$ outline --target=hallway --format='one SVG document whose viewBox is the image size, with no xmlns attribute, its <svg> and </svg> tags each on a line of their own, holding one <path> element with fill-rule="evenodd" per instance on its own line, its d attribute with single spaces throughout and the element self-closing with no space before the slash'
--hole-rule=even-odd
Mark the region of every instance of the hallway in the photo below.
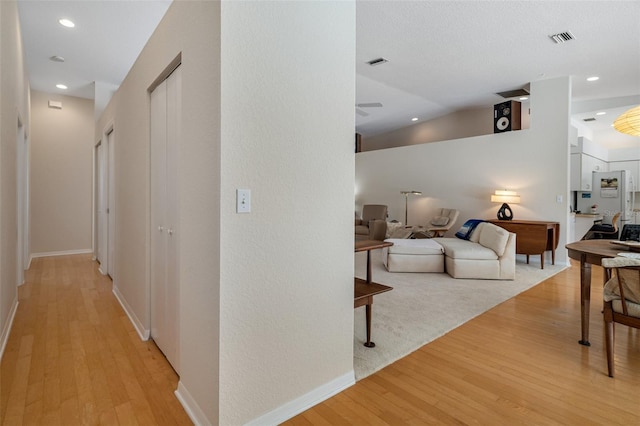
<svg viewBox="0 0 640 426">
<path fill-rule="evenodd" d="M 93 424 L 154 425 L 188 425 L 192 423 L 174 394 L 179 379 L 153 341 L 142 342 L 113 294 L 111 279 L 98 273 L 98 263 L 91 261 L 91 255 L 35 258 L 26 274 L 26 283 L 19 288 L 19 306 L 0 368 L 0 425 L 38 424 L 65 425 Z"/>
</svg>

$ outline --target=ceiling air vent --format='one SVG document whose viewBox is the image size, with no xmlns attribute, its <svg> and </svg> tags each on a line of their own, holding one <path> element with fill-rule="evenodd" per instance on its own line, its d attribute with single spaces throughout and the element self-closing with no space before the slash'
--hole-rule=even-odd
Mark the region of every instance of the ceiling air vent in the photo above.
<svg viewBox="0 0 640 426">
<path fill-rule="evenodd" d="M 384 58 L 376 58 L 378 59 L 374 59 L 367 62 L 370 66 L 374 66 L 382 64 L 388 62 L 388 60 Z"/>
<path fill-rule="evenodd" d="M 586 118 L 582 120 L 586 122 L 596 121 L 596 118 L 590 117 L 592 118 Z"/>
<path fill-rule="evenodd" d="M 556 34 L 549 35 L 549 36 L 555 43 L 559 44 L 576 39 L 570 31 L 565 31 L 567 32 L 563 32 Z"/>
</svg>

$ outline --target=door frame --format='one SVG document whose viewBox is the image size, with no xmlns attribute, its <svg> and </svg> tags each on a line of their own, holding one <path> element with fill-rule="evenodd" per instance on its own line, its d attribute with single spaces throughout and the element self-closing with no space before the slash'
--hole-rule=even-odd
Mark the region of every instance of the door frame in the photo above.
<svg viewBox="0 0 640 426">
<path fill-rule="evenodd" d="M 115 215 L 116 211 L 115 202 L 115 134 L 114 125 L 111 121 L 102 132 L 102 138 L 94 145 L 94 195 L 93 199 L 94 207 L 94 255 L 100 264 L 99 271 L 104 275 L 109 275 L 114 281 L 115 275 Z"/>
<path fill-rule="evenodd" d="M 19 286 L 24 283 L 25 276 L 24 272 L 28 269 L 29 265 L 29 147 L 27 131 L 19 113 L 17 119 L 16 148 L 16 217 L 17 236 L 16 257 L 16 284 Z"/>
<path fill-rule="evenodd" d="M 172 183 L 176 192 L 172 200 L 176 205 L 171 206 L 174 210 L 174 222 L 158 226 L 154 221 L 153 175 L 154 163 L 157 159 L 153 154 L 154 141 L 152 139 L 154 120 L 151 110 L 153 92 L 166 81 L 169 86 L 168 80 L 181 64 L 181 55 L 178 55 L 165 69 L 148 89 L 149 100 L 150 122 L 149 158 L 150 170 L 149 194 L 150 198 L 149 221 L 150 228 L 149 239 L 149 266 L 150 270 L 147 303 L 149 315 L 149 335 L 153 340 L 159 325 L 158 319 L 155 315 L 156 305 L 160 300 L 156 300 L 158 289 L 154 277 L 154 243 L 153 235 L 157 237 L 159 231 L 164 235 L 162 244 L 165 256 L 170 256 L 174 262 L 168 262 L 162 272 L 163 276 L 175 276 L 175 280 L 168 280 L 174 283 L 175 287 L 168 286 L 162 289 L 166 297 L 160 297 L 162 302 L 171 301 L 175 318 L 170 331 L 163 327 L 163 333 L 169 335 L 169 340 L 173 343 L 173 347 L 160 348 L 171 352 L 164 354 L 176 372 L 180 373 L 180 328 L 179 261 L 179 209 L 177 205 L 179 201 L 179 196 L 177 163 L 173 163 L 175 167 L 170 171 L 168 159 L 164 160 L 165 173 L 171 173 L 176 181 Z M 178 79 L 172 83 L 176 90 L 173 99 L 174 103 L 170 103 L 168 93 L 165 101 L 166 107 L 165 115 L 173 110 L 177 119 L 174 127 L 169 127 L 169 123 L 165 122 L 166 126 L 165 137 L 169 138 L 170 132 L 178 140 L 181 133 L 182 97 L 181 91 L 182 79 L 180 71 L 177 72 Z M 175 162 L 179 157 L 179 152 L 173 151 Z M 165 198 L 165 212 L 169 198 Z M 168 243 L 167 238 L 171 239 L 172 243 Z M 163 315 L 162 319 L 167 320 Z M 164 155 L 168 155 L 168 150 Z"/>
</svg>

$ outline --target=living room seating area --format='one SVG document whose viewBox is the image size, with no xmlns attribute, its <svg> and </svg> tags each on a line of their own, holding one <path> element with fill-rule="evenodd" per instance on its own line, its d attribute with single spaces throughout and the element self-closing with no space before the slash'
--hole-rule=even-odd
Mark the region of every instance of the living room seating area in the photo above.
<svg viewBox="0 0 640 426">
<path fill-rule="evenodd" d="M 394 242 L 393 246 L 383 249 L 383 261 L 388 271 L 393 272 L 446 272 L 453 278 L 510 280 L 515 279 L 516 247 L 516 235 L 488 222 L 479 221 L 469 233 L 451 238 L 417 239 L 389 239 L 385 241 Z"/>
</svg>

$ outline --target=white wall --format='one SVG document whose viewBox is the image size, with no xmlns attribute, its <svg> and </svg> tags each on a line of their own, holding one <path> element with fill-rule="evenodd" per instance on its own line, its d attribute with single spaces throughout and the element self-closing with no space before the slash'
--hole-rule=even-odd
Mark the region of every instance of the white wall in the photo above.
<svg viewBox="0 0 640 426">
<path fill-rule="evenodd" d="M 389 218 L 404 221 L 404 196 L 399 193 L 403 190 L 420 190 L 424 195 L 409 198 L 409 224 L 424 224 L 439 207 L 457 208 L 461 211 L 459 222 L 449 234 L 453 234 L 462 223 L 470 218 L 495 219 L 499 205 L 490 202 L 490 195 L 497 189 L 516 190 L 521 196 L 521 204 L 511 204 L 515 219 L 559 221 L 561 225 L 561 236 L 556 262 L 567 262 L 565 246 L 569 208 L 569 120 L 570 79 L 567 77 L 535 82 L 531 84 L 531 123 L 529 130 L 517 131 L 361 153 L 356 155 L 356 210 L 361 211 L 362 204 L 388 204 Z M 556 195 L 562 196 L 563 203 L 556 203 Z"/>
<path fill-rule="evenodd" d="M 640 147 L 626 147 L 628 148 L 610 149 L 608 151 L 608 161 L 612 162 L 619 161 L 627 161 L 640 160 Z"/>
<path fill-rule="evenodd" d="M 92 251 L 92 227 L 93 165 L 94 137 L 94 118 L 93 101 L 87 99 L 35 91 L 31 92 L 32 125 L 30 185 L 31 225 L 31 254 L 35 256 L 52 253 Z M 62 102 L 62 109 L 48 108 L 49 100 Z"/>
<path fill-rule="evenodd" d="M 355 92 L 355 2 L 224 2 L 222 8 L 222 114 L 221 297 L 220 424 L 243 424 L 345 375 L 353 376 L 353 261 L 352 186 L 354 170 L 353 135 Z M 252 189 L 252 213 L 235 214 L 235 191 L 238 187 Z M 270 424 L 263 416 L 257 423 Z"/>
<path fill-rule="evenodd" d="M 150 87 L 176 57 L 182 54 L 182 133 L 179 157 L 180 229 L 180 351 L 181 369 L 180 385 L 181 397 L 191 405 L 201 422 L 217 423 L 219 408 L 219 372 L 220 204 L 220 16 L 220 2 L 174 1 L 96 125 L 96 140 L 102 138 L 104 130 L 112 125 L 115 133 L 115 268 L 114 287 L 142 335 L 148 333 L 150 325 L 149 247 L 150 243 L 149 177 Z"/>
<path fill-rule="evenodd" d="M 16 146 L 18 131 L 18 119 L 20 118 L 27 135 L 30 135 L 29 91 L 16 2 L 12 0 L 0 1 L 0 26 L 1 30 L 0 45 L 0 354 L 3 350 L 9 331 L 9 326 L 18 304 L 17 293 L 17 215 Z"/>
<path fill-rule="evenodd" d="M 182 53 L 182 133 L 179 164 L 180 176 L 180 381 L 177 394 L 198 423 L 242 424 L 252 421 L 276 423 L 302 407 L 300 401 L 318 401 L 317 389 L 332 392 L 352 382 L 353 318 L 352 184 L 354 174 L 353 131 L 355 92 L 355 6 L 353 2 L 204 2 L 174 1 L 96 126 L 96 140 L 101 138 L 103 129 L 112 123 L 115 131 L 116 193 L 116 238 L 115 289 L 142 332 L 149 327 L 149 96 L 147 89 L 177 55 Z M 235 214 L 235 188 L 252 189 L 252 213 Z"/>
</svg>

